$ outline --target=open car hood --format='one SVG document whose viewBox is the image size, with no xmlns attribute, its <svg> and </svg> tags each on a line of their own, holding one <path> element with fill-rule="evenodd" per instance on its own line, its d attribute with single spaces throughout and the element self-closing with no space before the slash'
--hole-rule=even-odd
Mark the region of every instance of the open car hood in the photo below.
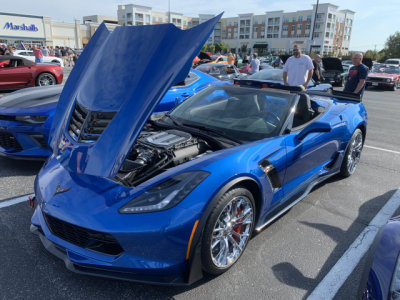
<svg viewBox="0 0 400 300">
<path fill-rule="evenodd" d="M 323 57 L 322 59 L 324 71 L 337 71 L 341 73 L 345 72 L 344 71 L 342 65 L 342 63 L 340 59 L 336 57 Z"/>
<path fill-rule="evenodd" d="M 189 30 L 181 30 L 171 24 L 117 27 L 111 34 L 103 24 L 99 27 L 80 57 L 72 71 L 61 94 L 51 128 L 49 141 L 55 155 L 64 168 L 71 172 L 104 177 L 114 177 L 134 144 L 141 130 L 159 102 L 172 85 L 185 80 L 193 59 L 207 40 L 222 15 L 221 14 Z"/>
</svg>

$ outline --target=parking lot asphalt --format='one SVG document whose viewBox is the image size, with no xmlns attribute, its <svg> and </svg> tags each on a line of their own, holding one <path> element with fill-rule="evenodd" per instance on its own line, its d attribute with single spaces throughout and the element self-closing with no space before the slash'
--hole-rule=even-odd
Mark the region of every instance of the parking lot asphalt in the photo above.
<svg viewBox="0 0 400 300">
<path fill-rule="evenodd" d="M 376 89 L 368 89 L 364 96 L 364 103 L 367 109 L 369 120 L 367 136 L 360 163 L 355 174 L 345 180 L 336 176 L 314 188 L 308 196 L 260 233 L 253 237 L 240 261 L 229 271 L 218 277 L 209 276 L 189 287 L 171 287 L 147 285 L 91 277 L 74 274 L 65 268 L 63 262 L 49 254 L 43 247 L 38 238 L 30 233 L 29 228 L 32 211 L 25 202 L 0 209 L 0 238 L 2 242 L 0 249 L 0 299 L 35 299 L 39 298 L 52 299 L 114 299 L 244 299 L 306 299 L 325 277 L 367 225 L 400 187 L 400 143 L 398 130 L 400 123 L 398 116 L 400 109 L 400 91 L 393 92 Z M 0 158 L 0 203 L 7 199 L 31 193 L 35 174 L 39 171 L 41 163 L 17 161 Z M 335 299 L 356 299 L 366 258 L 364 257 L 342 286 L 336 295 Z"/>
</svg>

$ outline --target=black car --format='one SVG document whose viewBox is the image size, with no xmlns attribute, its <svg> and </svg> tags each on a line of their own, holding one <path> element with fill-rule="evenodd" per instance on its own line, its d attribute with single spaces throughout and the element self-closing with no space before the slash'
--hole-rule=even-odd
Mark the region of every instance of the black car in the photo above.
<svg viewBox="0 0 400 300">
<path fill-rule="evenodd" d="M 340 86 L 344 86 L 346 78 L 345 77 L 344 70 L 342 65 L 342 61 L 339 58 L 335 57 L 323 57 L 322 60 L 323 67 L 322 74 L 324 78 L 324 82 L 330 83 L 333 85 Z"/>
<path fill-rule="evenodd" d="M 223 63 L 208 63 L 206 64 L 199 65 L 199 66 L 195 69 L 210 75 L 220 80 L 224 80 L 229 81 L 236 79 L 241 79 L 247 76 L 246 74 L 243 74 L 239 72 L 235 65 Z"/>
</svg>

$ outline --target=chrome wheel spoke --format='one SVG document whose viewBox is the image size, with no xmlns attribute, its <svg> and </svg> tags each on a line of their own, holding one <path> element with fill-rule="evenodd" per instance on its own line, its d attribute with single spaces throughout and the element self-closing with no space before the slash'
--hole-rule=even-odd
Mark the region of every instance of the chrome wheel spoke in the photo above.
<svg viewBox="0 0 400 300">
<path fill-rule="evenodd" d="M 249 199 L 244 196 L 234 198 L 228 202 L 222 210 L 214 226 L 212 233 L 210 248 L 212 260 L 216 266 L 226 268 L 231 266 L 240 256 L 244 249 L 249 238 L 251 229 L 253 225 L 253 208 Z"/>
</svg>

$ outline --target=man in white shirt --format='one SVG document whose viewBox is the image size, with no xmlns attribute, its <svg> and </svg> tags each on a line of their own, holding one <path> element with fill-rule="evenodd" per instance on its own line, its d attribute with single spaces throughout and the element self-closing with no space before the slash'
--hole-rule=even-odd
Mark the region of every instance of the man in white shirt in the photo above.
<svg viewBox="0 0 400 300">
<path fill-rule="evenodd" d="M 254 53 L 253 56 L 253 58 L 250 63 L 251 74 L 257 73 L 259 70 L 260 62 L 257 57 L 258 56 L 257 53 Z"/>
<path fill-rule="evenodd" d="M 297 86 L 302 85 L 306 90 L 312 77 L 313 73 L 313 64 L 311 58 L 307 55 L 302 54 L 300 48 L 296 45 L 294 45 L 293 50 L 293 56 L 289 57 L 286 62 L 283 69 L 283 79 L 285 86 Z"/>
</svg>

